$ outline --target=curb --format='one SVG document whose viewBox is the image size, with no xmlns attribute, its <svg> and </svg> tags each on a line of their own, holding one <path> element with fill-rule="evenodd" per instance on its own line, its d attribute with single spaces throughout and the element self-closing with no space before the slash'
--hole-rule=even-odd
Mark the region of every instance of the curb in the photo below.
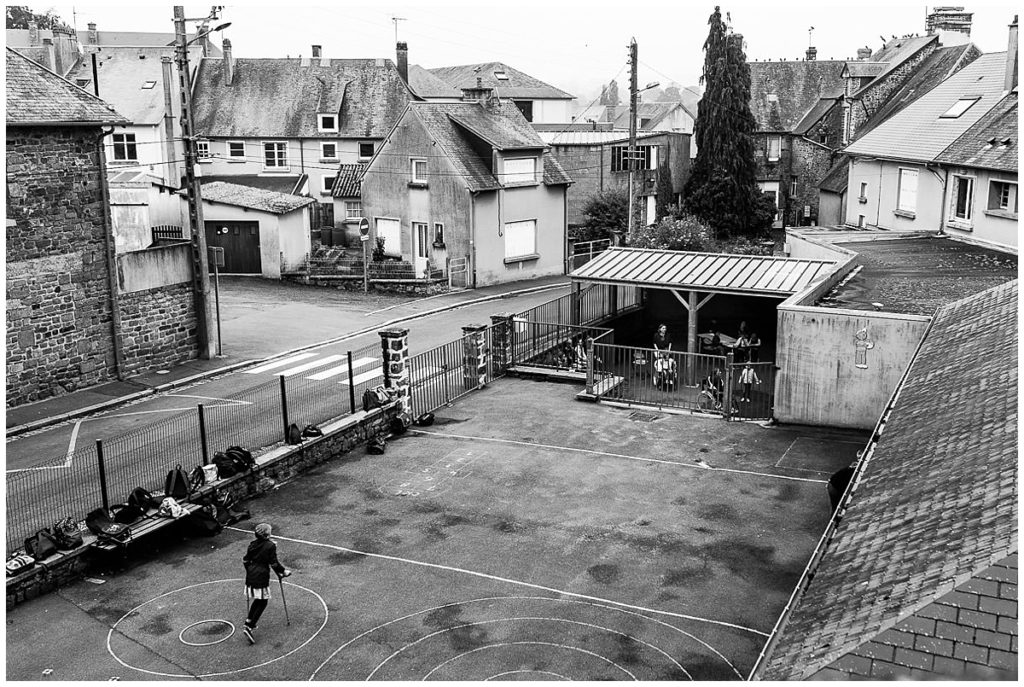
<svg viewBox="0 0 1024 687">
<path fill-rule="evenodd" d="M 242 361 L 211 370 L 201 372 L 121 397 L 57 415 L 21 424 L 6 430 L 6 438 L 18 436 L 32 431 L 71 420 L 115 407 L 156 394 L 165 392 L 209 378 L 236 371 L 243 368 L 324 346 L 335 344 L 404 322 L 411 321 L 450 310 L 509 297 L 566 287 L 570 284 L 554 284 L 517 290 L 483 297 L 433 309 L 404 317 L 397 318 L 334 338 L 280 352 L 261 359 Z"/>
</svg>

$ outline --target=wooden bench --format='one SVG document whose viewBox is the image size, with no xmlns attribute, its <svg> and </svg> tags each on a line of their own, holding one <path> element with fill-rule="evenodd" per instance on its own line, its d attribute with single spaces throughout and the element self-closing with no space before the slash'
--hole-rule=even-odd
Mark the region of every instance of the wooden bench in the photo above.
<svg viewBox="0 0 1024 687">
<path fill-rule="evenodd" d="M 124 541 L 119 542 L 115 541 L 97 539 L 91 546 L 106 551 L 124 551 L 128 545 L 146 537 L 166 527 L 199 510 L 202 505 L 195 503 L 184 502 L 179 504 L 188 514 L 177 518 L 173 518 L 159 515 L 157 508 L 149 509 L 145 516 L 127 525 L 131 531 L 130 537 Z"/>
</svg>

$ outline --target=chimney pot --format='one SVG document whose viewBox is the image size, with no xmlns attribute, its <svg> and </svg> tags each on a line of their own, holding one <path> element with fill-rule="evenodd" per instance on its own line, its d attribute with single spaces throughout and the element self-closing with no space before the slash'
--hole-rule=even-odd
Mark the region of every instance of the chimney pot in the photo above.
<svg viewBox="0 0 1024 687">
<path fill-rule="evenodd" d="M 406 42 L 396 42 L 396 59 L 398 72 L 402 79 L 408 84 L 409 79 L 408 74 L 408 47 Z"/>
<path fill-rule="evenodd" d="M 817 52 L 816 47 L 810 46 L 806 51 L 806 57 L 807 61 L 812 61 L 816 59 Z"/>
<path fill-rule="evenodd" d="M 869 47 L 857 48 L 857 60 L 866 60 L 871 57 L 872 51 Z"/>
<path fill-rule="evenodd" d="M 321 50 L 322 46 L 318 45 L 312 45 L 312 58 L 321 58 Z"/>
</svg>

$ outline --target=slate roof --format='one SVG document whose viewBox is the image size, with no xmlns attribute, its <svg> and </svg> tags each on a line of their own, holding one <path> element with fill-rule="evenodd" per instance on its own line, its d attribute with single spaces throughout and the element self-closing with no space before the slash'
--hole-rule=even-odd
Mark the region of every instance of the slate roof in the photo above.
<svg viewBox="0 0 1024 687">
<path fill-rule="evenodd" d="M 938 34 L 928 36 L 917 36 L 894 38 L 889 40 L 882 48 L 871 55 L 867 62 L 886 63 L 886 68 L 871 82 L 855 93 L 853 97 L 866 90 L 889 74 L 897 69 L 905 62 L 933 42 L 937 43 L 939 39 Z"/>
<path fill-rule="evenodd" d="M 827 173 L 818 185 L 821 190 L 837 193 L 841 193 L 845 192 L 848 186 L 849 168 L 849 158 L 843 154 Z"/>
<path fill-rule="evenodd" d="M 887 63 L 881 62 L 858 61 L 851 61 L 847 62 L 844 69 L 849 76 L 854 78 L 875 77 L 882 73 L 888 67 Z"/>
<path fill-rule="evenodd" d="M 629 132 L 624 130 L 596 131 L 589 130 L 577 131 L 537 131 L 540 138 L 550 145 L 602 145 L 618 143 L 628 144 Z M 637 132 L 637 141 L 662 136 L 665 132 Z"/>
<path fill-rule="evenodd" d="M 501 184 L 490 169 L 490 160 L 483 160 L 474 145 L 473 137 L 500 150 L 535 149 L 541 151 L 547 147 L 513 103 L 504 99 L 496 113 L 475 102 L 455 103 L 412 103 L 409 109 L 422 123 L 427 132 L 447 156 L 458 173 L 465 177 L 469 188 L 475 191 L 501 188 Z M 542 156 L 544 166 L 543 181 L 547 186 L 571 183 L 571 179 L 557 161 L 545 151 Z"/>
<path fill-rule="evenodd" d="M 1002 171 L 1017 174 L 1020 148 L 1018 137 L 1018 92 L 1011 92 L 979 120 L 976 124 L 936 157 L 936 162 Z"/>
<path fill-rule="evenodd" d="M 794 127 L 793 133 L 800 135 L 804 135 L 833 107 L 837 104 L 837 98 L 821 98 L 804 116 Z"/>
<path fill-rule="evenodd" d="M 174 57 L 174 48 L 149 47 L 145 48 L 106 47 L 97 55 L 97 75 L 102 99 L 108 102 L 135 124 L 159 125 L 163 123 L 164 107 L 164 97 L 161 56 Z M 86 79 L 89 83 L 81 88 L 93 93 L 91 60 L 83 60 L 66 78 L 77 85 L 77 79 Z M 177 89 L 177 67 L 172 65 L 172 109 L 176 114 L 180 112 L 180 100 Z M 195 65 L 202 55 L 201 47 L 194 45 L 190 49 L 190 64 Z M 147 81 L 155 82 L 152 88 L 142 88 Z"/>
<path fill-rule="evenodd" d="M 758 676 L 770 680 L 813 679 L 957 677 L 960 672 L 996 668 L 1016 672 L 1017 610 L 1017 332 L 1018 284 L 1015 280 L 939 308 L 903 383 L 873 447 L 860 462 L 840 525 L 832 534 L 806 588 L 778 632 Z M 989 677 L 1007 679 L 1008 673 L 989 673 Z"/>
<path fill-rule="evenodd" d="M 933 161 L 941 152 L 973 126 L 994 106 L 1001 100 L 1006 56 L 1004 52 L 985 54 L 944 81 L 868 133 L 863 135 L 844 150 L 850 154 L 928 162 Z M 980 97 L 979 101 L 958 118 L 940 118 L 942 114 L 963 97 Z"/>
<path fill-rule="evenodd" d="M 972 44 L 958 46 L 942 47 L 936 49 L 915 68 L 912 75 L 899 89 L 894 92 L 873 112 L 867 120 L 859 125 L 855 133 L 856 138 L 861 137 L 881 123 L 929 91 L 958 70 L 977 58 L 982 53 Z"/>
<path fill-rule="evenodd" d="M 409 85 L 413 92 L 424 99 L 437 98 L 462 98 L 461 90 L 453 87 L 424 68 L 419 65 L 410 65 L 408 74 L 409 78 Z"/>
<path fill-rule="evenodd" d="M 279 174 L 269 175 L 247 174 L 245 175 L 205 175 L 200 178 L 201 184 L 213 183 L 218 181 L 287 194 L 299 194 L 307 182 L 309 177 L 305 174 Z"/>
<path fill-rule="evenodd" d="M 332 197 L 345 198 L 360 197 L 361 189 L 361 177 L 368 165 L 367 163 L 353 163 L 351 164 L 341 164 L 336 178 L 332 188 Z"/>
<path fill-rule="evenodd" d="M 201 60 L 194 90 L 194 120 L 197 133 L 211 137 L 344 138 L 383 138 L 397 120 L 412 96 L 392 61 L 381 59 L 291 59 L 235 58 L 232 85 L 224 86 L 223 59 Z M 336 113 L 340 111 L 339 132 L 318 132 L 318 113 Z"/>
<path fill-rule="evenodd" d="M 642 127 L 637 126 L 640 129 L 650 130 L 671 114 L 675 110 L 681 108 L 686 111 L 682 104 L 678 102 L 650 102 L 646 103 L 640 103 L 637 108 L 638 116 L 641 120 L 645 118 L 650 120 L 647 124 Z M 629 112 L 628 108 L 614 120 L 614 127 L 629 129 Z"/>
<path fill-rule="evenodd" d="M 515 98 L 550 99 L 572 99 L 574 96 L 501 62 L 484 63 L 436 68 L 428 70 L 434 75 L 458 90 L 476 87 L 478 75 L 483 86 L 495 89 L 495 94 L 500 97 Z M 498 79 L 494 73 L 503 71 L 508 77 L 507 81 Z"/>
<path fill-rule="evenodd" d="M 201 184 L 201 194 L 203 201 L 238 206 L 267 212 L 280 215 L 288 213 L 315 202 L 313 198 L 275 192 L 237 184 L 218 181 Z"/>
<path fill-rule="evenodd" d="M 79 124 L 85 126 L 98 126 L 102 124 L 125 124 L 129 121 L 102 100 L 86 92 L 54 73 L 7 47 L 6 72 L 6 122 L 8 126 L 40 124 Z"/>
<path fill-rule="evenodd" d="M 789 61 L 785 62 L 748 62 L 751 75 L 751 110 L 757 123 L 758 130 L 762 132 L 792 132 L 809 111 L 817 105 L 822 97 L 832 96 L 842 91 L 844 84 L 841 74 L 845 61 Z M 768 94 L 777 95 L 777 101 L 769 103 Z"/>
</svg>

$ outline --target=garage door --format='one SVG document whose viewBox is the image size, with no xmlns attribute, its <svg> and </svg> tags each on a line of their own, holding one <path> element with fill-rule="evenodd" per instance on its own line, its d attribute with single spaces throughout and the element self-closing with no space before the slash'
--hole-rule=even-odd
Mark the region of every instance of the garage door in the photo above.
<svg viewBox="0 0 1024 687">
<path fill-rule="evenodd" d="M 260 251 L 259 222 L 225 221 L 206 221 L 207 246 L 224 248 L 225 267 L 220 271 L 229 274 L 262 274 Z"/>
<path fill-rule="evenodd" d="M 395 219 L 375 218 L 376 228 L 376 237 L 385 239 L 384 249 L 385 255 L 396 257 L 401 257 L 401 226 L 400 221 Z"/>
</svg>

